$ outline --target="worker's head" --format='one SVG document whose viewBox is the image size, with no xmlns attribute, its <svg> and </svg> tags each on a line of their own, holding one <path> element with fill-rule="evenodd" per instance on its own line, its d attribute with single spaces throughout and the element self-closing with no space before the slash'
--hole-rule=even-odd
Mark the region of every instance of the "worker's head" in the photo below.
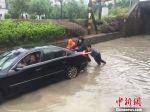
<svg viewBox="0 0 150 112">
<path fill-rule="evenodd" d="M 30 61 L 35 61 L 35 57 L 36 58 L 34 54 L 31 54 L 30 57 Z"/>
<path fill-rule="evenodd" d="M 87 46 L 88 51 L 90 51 L 92 46 L 90 45 Z"/>
<path fill-rule="evenodd" d="M 79 36 L 79 39 L 78 39 L 81 44 L 84 40 L 85 39 L 81 36 Z"/>
<path fill-rule="evenodd" d="M 73 40 L 71 39 L 69 39 L 68 42 L 69 43 L 73 42 Z"/>
</svg>

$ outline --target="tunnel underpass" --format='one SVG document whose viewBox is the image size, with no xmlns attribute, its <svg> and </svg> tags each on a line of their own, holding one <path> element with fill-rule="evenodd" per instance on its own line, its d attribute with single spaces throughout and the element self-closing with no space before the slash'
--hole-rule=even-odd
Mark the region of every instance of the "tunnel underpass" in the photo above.
<svg viewBox="0 0 150 112">
<path fill-rule="evenodd" d="M 124 26 L 124 37 L 132 36 L 142 34 L 150 34 L 150 0 L 146 0 L 148 1 L 137 1 L 130 10 L 128 16 L 125 20 L 124 23 L 125 21 Z"/>
<path fill-rule="evenodd" d="M 141 7 L 141 22 L 142 20 L 141 25 L 141 33 L 144 34 L 150 34 L 150 6 L 146 6 L 148 7 Z"/>
</svg>

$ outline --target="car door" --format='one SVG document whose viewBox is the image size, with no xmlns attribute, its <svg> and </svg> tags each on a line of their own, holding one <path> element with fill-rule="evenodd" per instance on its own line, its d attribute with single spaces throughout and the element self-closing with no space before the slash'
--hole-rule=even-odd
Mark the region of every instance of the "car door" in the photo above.
<svg viewBox="0 0 150 112">
<path fill-rule="evenodd" d="M 57 50 L 45 49 L 43 50 L 44 54 L 44 69 L 45 79 L 45 83 L 52 81 L 54 81 L 62 79 L 65 77 L 66 70 L 67 66 L 66 68 L 67 61 L 66 52 L 62 50 Z"/>
<path fill-rule="evenodd" d="M 42 84 L 44 80 L 42 79 L 44 79 L 43 74 L 44 69 L 43 69 L 44 67 L 42 62 L 38 62 L 38 63 L 27 66 L 24 67 L 17 70 L 15 70 L 11 69 L 8 73 L 8 81 L 10 90 L 10 94 L 14 94 L 34 87 Z"/>
</svg>

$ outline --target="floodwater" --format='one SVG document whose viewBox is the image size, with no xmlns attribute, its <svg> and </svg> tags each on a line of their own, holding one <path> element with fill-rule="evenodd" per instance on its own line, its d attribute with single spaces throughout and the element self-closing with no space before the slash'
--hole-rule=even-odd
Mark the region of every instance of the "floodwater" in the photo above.
<svg viewBox="0 0 150 112">
<path fill-rule="evenodd" d="M 127 38 L 122 38 L 106 42 L 93 45 L 93 47 L 101 52 L 102 58 L 108 63 L 104 66 L 98 66 L 92 58 L 92 60 L 84 71 L 79 74 L 79 76 L 74 79 L 70 80 L 65 80 L 35 90 L 18 96 L 10 99 L 10 98 L 3 102 L 0 106 L 0 112 L 112 112 L 111 108 L 118 107 L 116 101 L 119 97 L 126 98 L 132 98 L 132 106 L 133 104 L 133 99 L 137 97 L 141 97 L 141 103 L 142 107 L 146 108 L 150 111 L 148 108 L 150 104 L 150 35 L 148 36 L 139 36 Z M 121 106 L 125 106 L 124 101 L 121 104 Z"/>
</svg>

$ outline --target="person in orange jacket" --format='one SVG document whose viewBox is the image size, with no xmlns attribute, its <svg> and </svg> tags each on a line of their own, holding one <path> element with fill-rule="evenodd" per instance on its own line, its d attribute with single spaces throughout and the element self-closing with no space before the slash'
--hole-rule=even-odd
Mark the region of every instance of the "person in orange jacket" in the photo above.
<svg viewBox="0 0 150 112">
<path fill-rule="evenodd" d="M 72 48 L 75 44 L 76 43 L 72 41 L 74 40 L 70 39 L 68 41 L 67 49 L 71 50 Z"/>
</svg>

